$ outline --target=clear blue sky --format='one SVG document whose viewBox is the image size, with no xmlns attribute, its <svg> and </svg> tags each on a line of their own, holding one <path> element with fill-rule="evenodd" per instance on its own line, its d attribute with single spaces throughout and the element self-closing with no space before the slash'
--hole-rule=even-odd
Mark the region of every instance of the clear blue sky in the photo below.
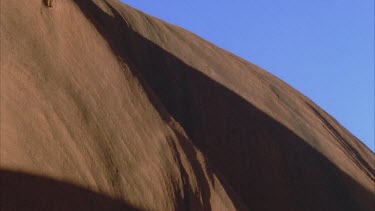
<svg viewBox="0 0 375 211">
<path fill-rule="evenodd" d="M 184 28 L 229 51 L 267 70 L 285 81 L 310 98 L 338 120 L 342 124 L 374 151 L 374 0 L 240 0 L 193 0 L 183 1 L 161 0 L 121 0 L 125 3 L 149 14 Z"/>
</svg>

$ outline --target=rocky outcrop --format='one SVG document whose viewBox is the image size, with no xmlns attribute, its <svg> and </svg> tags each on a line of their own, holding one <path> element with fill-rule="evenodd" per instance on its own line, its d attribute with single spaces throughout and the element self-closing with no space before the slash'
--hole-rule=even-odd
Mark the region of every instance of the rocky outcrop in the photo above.
<svg viewBox="0 0 375 211">
<path fill-rule="evenodd" d="M 374 205 L 374 154 L 348 131 L 309 99 L 268 72 L 221 49 L 187 31 L 154 18 L 114 0 L 59 0 L 53 11 L 47 8 L 49 1 L 34 0 L 24 1 L 1 0 L 1 181 L 3 193 L 1 205 L 4 210 L 24 209 L 39 210 L 234 210 L 371 210 Z"/>
</svg>

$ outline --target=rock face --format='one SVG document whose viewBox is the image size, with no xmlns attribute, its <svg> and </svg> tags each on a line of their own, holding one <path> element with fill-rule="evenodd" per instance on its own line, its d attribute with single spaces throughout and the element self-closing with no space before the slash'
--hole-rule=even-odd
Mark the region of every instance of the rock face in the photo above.
<svg viewBox="0 0 375 211">
<path fill-rule="evenodd" d="M 217 47 L 187 31 L 154 18 L 114 0 L 55 0 L 51 9 L 45 4 L 53 1 L 33 0 L 21 1 L 1 0 L 1 210 L 304 210 L 370 210 L 374 208 L 375 169 L 374 154 L 347 130 L 310 100 L 271 74 Z"/>
</svg>

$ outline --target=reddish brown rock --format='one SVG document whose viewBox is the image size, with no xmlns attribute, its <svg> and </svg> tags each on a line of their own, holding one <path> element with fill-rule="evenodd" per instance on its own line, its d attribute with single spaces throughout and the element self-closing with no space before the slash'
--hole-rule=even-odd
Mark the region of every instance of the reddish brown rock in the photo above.
<svg viewBox="0 0 375 211">
<path fill-rule="evenodd" d="M 53 9 L 48 9 L 42 0 L 15 1 L 1 0 L 1 204 L 2 210 L 187 210 L 371 210 L 374 206 L 374 154 L 347 130 L 310 100 L 297 91 L 266 71 L 219 48 L 189 32 L 142 13 L 115 0 L 55 0 Z"/>
</svg>

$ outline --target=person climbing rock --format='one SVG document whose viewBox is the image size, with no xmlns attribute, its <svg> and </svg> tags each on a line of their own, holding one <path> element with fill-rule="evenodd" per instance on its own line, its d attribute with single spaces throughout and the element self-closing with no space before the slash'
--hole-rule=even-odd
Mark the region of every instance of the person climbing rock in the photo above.
<svg viewBox="0 0 375 211">
<path fill-rule="evenodd" d="M 48 7 L 52 7 L 53 5 L 53 0 L 47 0 L 45 1 L 46 3 L 47 8 Z"/>
</svg>

